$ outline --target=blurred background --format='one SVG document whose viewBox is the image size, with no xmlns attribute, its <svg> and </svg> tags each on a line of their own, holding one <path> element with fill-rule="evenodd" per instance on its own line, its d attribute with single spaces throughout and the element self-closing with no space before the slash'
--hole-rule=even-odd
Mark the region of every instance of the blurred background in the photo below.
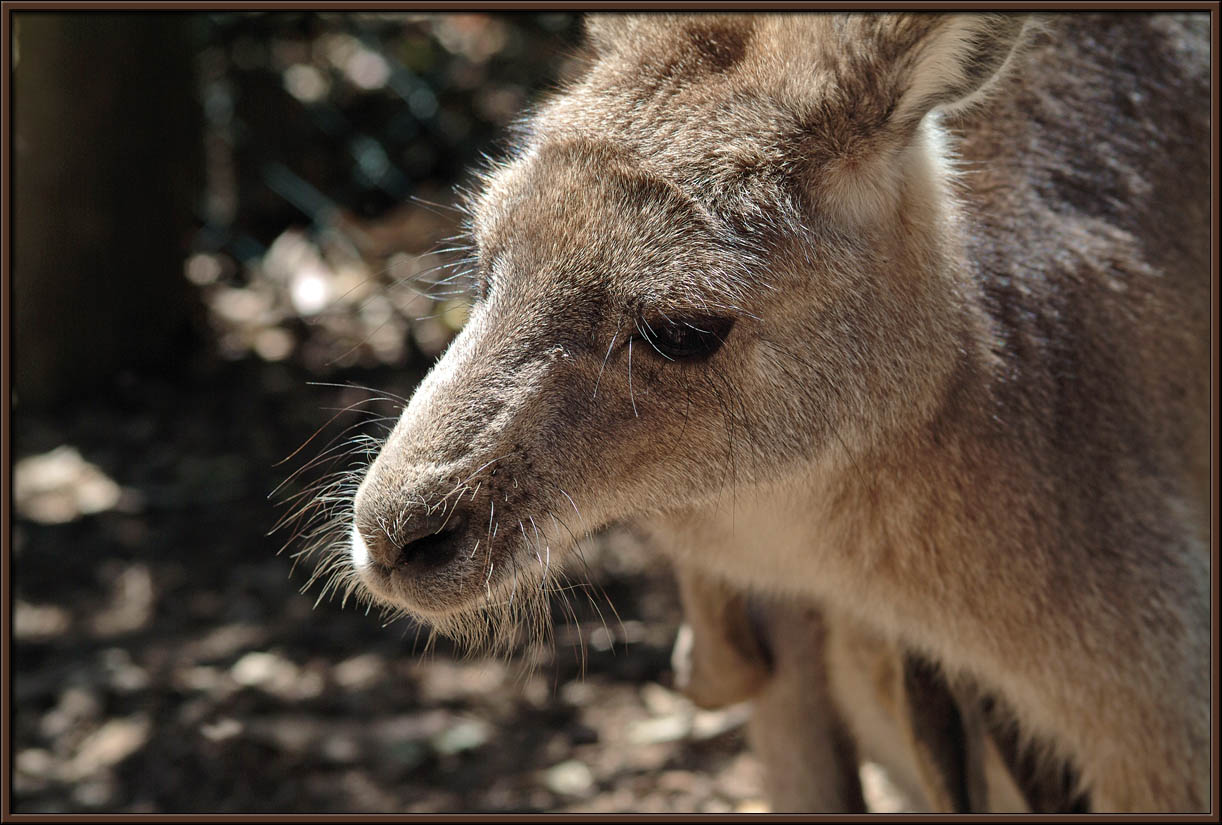
<svg viewBox="0 0 1222 825">
<path fill-rule="evenodd" d="M 327 473 L 363 459 L 326 448 L 353 433 L 379 434 L 466 316 L 462 295 L 441 285 L 460 218 L 450 205 L 483 156 L 503 153 L 508 126 L 542 94 L 576 72 L 581 20 L 571 14 L 13 13 L 12 488 L 12 797 L 13 812 L 126 812 L 765 811 L 757 765 L 744 749 L 741 709 L 701 713 L 671 690 L 670 650 L 679 615 L 670 572 L 624 529 L 586 542 L 588 591 L 573 594 L 574 617 L 556 607 L 556 647 L 496 660 L 467 657 L 405 620 L 390 624 L 324 595 L 307 562 L 294 566 L 302 524 L 273 529 Z"/>
</svg>

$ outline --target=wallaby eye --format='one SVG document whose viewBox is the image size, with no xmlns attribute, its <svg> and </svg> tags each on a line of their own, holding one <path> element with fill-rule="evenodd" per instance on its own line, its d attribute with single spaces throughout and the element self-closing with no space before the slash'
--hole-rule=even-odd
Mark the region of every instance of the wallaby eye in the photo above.
<svg viewBox="0 0 1222 825">
<path fill-rule="evenodd" d="M 653 351 L 665 359 L 675 361 L 685 360 L 693 361 L 706 359 L 715 353 L 724 343 L 734 323 L 734 318 L 703 317 L 690 319 L 641 320 L 638 324 L 641 338 L 650 344 Z"/>
</svg>

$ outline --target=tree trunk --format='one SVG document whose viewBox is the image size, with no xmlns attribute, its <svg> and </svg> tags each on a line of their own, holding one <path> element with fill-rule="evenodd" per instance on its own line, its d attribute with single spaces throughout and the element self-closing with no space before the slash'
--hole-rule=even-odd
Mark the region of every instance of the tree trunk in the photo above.
<svg viewBox="0 0 1222 825">
<path fill-rule="evenodd" d="M 195 340 L 190 318 L 194 300 L 182 266 L 193 223 L 192 211 L 202 183 L 201 118 L 193 72 L 192 14 L 18 12 L 13 16 L 18 54 L 14 71 L 13 255 L 15 339 L 12 359 L 16 400 L 23 405 L 53 403 L 110 382 L 125 368 L 176 367 Z"/>
</svg>

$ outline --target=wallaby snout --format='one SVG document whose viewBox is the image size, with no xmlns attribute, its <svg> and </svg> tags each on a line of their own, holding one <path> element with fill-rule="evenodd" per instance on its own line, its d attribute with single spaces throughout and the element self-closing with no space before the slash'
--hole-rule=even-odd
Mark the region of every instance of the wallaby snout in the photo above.
<svg viewBox="0 0 1222 825">
<path fill-rule="evenodd" d="M 402 526 L 388 527 L 378 521 L 376 514 L 378 507 L 357 502 L 353 539 L 354 547 L 353 554 L 355 563 L 360 566 L 371 564 L 390 569 L 408 566 L 434 565 L 443 563 L 451 556 L 441 539 L 450 537 L 465 524 L 457 523 L 448 529 L 451 521 L 465 522 L 465 519 L 454 519 L 453 514 L 442 510 L 435 512 L 425 508 L 398 507 Z"/>
<path fill-rule="evenodd" d="M 353 566 L 367 587 L 382 598 L 407 604 L 424 615 L 452 609 L 455 596 L 466 595 L 472 588 L 471 582 L 480 567 L 468 552 L 476 541 L 469 492 L 462 477 L 451 471 L 458 463 L 440 466 L 412 465 L 409 455 L 384 449 L 381 458 L 369 469 L 355 497 L 350 552 Z"/>
<path fill-rule="evenodd" d="M 354 567 L 367 587 L 383 600 L 433 618 L 462 611 L 490 599 L 508 581 L 511 588 L 527 573 L 522 555 L 548 563 L 550 536 L 540 526 L 542 515 L 538 484 L 525 485 L 522 480 L 532 477 L 542 426 L 553 418 L 554 383 L 562 381 L 567 366 L 563 351 L 536 345 L 531 336 L 502 331 L 478 317 L 451 347 L 418 390 L 363 479 L 354 498 L 350 554 Z"/>
</svg>

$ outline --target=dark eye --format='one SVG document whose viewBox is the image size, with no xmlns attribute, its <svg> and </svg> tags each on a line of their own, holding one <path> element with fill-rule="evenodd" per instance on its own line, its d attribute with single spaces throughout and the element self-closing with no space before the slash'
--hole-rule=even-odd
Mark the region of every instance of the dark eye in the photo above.
<svg viewBox="0 0 1222 825">
<path fill-rule="evenodd" d="M 734 318 L 720 318 L 706 317 L 683 320 L 679 319 L 642 320 L 638 323 L 639 337 L 648 343 L 657 354 L 666 359 L 674 361 L 687 360 L 691 361 L 707 359 L 722 346 L 734 323 Z"/>
</svg>

